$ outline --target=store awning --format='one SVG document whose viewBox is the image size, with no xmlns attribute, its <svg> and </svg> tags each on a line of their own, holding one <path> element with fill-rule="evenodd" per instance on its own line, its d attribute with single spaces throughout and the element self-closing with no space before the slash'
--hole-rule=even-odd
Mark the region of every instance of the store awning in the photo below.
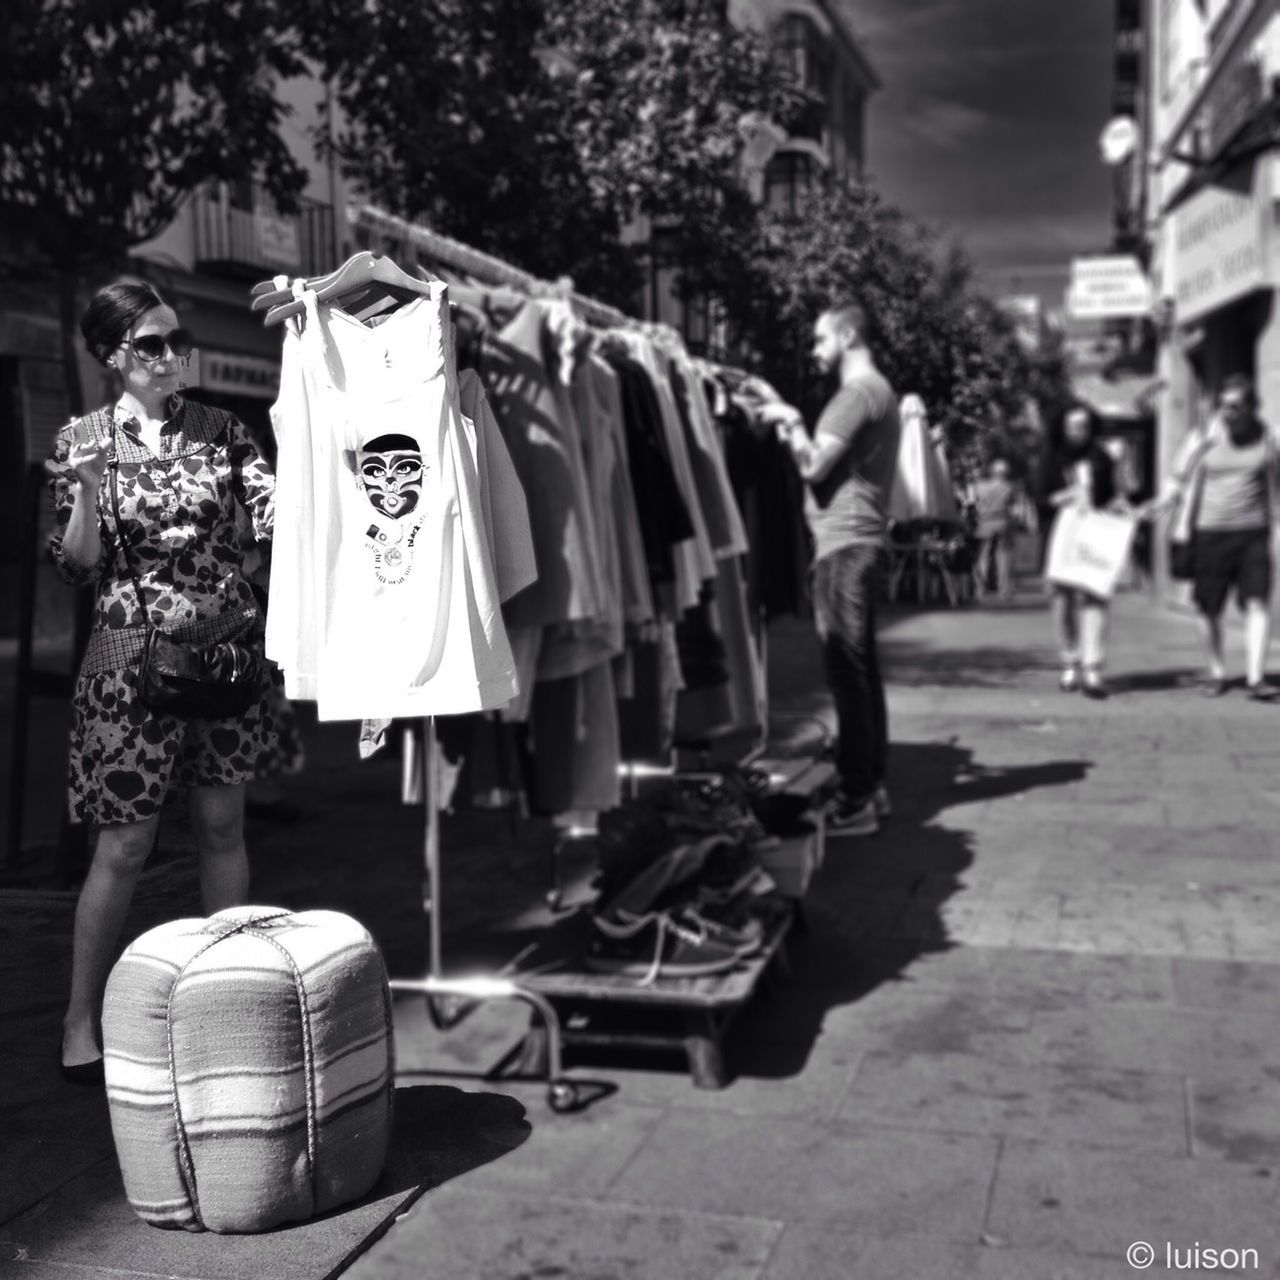
<svg viewBox="0 0 1280 1280">
<path fill-rule="evenodd" d="M 1099 373 L 1080 373 L 1072 376 L 1072 390 L 1075 397 L 1087 404 L 1102 418 L 1136 420 L 1150 416 L 1154 411 L 1155 396 L 1160 386 L 1160 380 L 1149 375 L 1120 374 L 1108 379 Z"/>
</svg>

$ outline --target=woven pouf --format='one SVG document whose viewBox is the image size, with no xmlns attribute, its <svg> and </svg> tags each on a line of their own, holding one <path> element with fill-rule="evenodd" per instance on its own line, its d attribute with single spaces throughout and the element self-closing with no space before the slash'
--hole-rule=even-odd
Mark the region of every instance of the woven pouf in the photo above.
<svg viewBox="0 0 1280 1280">
<path fill-rule="evenodd" d="M 391 1128 L 393 1083 L 390 994 L 383 959 L 368 932 L 353 918 L 331 911 L 290 912 L 269 907 L 238 907 L 201 919 L 178 920 L 148 931 L 130 945 L 109 975 L 103 1019 L 105 1074 L 112 1129 L 127 1196 L 139 1217 L 158 1227 L 247 1233 L 310 1217 L 364 1195 L 378 1179 L 385 1161 Z"/>
</svg>

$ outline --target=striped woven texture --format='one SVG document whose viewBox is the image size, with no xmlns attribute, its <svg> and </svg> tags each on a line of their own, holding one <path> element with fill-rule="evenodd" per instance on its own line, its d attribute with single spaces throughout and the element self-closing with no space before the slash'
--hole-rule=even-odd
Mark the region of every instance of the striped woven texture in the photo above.
<svg viewBox="0 0 1280 1280">
<path fill-rule="evenodd" d="M 368 932 L 350 917 L 329 910 L 292 913 L 270 907 L 238 907 L 201 919 L 178 920 L 144 933 L 121 956 L 108 981 L 103 1022 L 106 1083 L 113 1135 L 128 1198 L 138 1216 L 157 1227 L 248 1233 L 311 1217 L 364 1195 L 376 1183 L 385 1162 L 392 1120 L 393 1076 L 390 996 L 383 959 Z"/>
</svg>

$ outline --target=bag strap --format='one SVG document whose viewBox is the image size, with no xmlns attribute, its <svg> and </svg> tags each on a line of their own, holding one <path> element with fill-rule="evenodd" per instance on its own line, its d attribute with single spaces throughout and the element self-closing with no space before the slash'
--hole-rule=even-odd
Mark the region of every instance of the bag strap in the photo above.
<svg viewBox="0 0 1280 1280">
<path fill-rule="evenodd" d="M 127 540 L 120 513 L 118 498 L 118 459 L 116 447 L 117 428 L 113 418 L 111 427 L 109 471 L 110 475 L 110 492 L 112 511 L 116 532 L 116 539 L 125 562 L 125 566 L 137 594 L 144 625 L 149 633 L 153 630 L 151 623 L 141 582 L 129 553 Z"/>
</svg>

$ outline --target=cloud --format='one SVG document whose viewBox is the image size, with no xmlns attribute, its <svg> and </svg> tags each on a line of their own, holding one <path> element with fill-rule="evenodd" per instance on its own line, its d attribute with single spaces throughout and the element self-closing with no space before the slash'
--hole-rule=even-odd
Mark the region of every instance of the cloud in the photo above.
<svg viewBox="0 0 1280 1280">
<path fill-rule="evenodd" d="M 890 200 L 966 246 L 979 268 L 1016 264 L 1050 264 L 1105 247 L 1110 231 L 1110 181 L 1097 159 L 1096 138 L 1110 111 L 1113 13 L 1109 5 L 1067 5 L 1058 0 L 837 0 L 883 82 L 868 109 L 868 172 Z"/>
<path fill-rule="evenodd" d="M 900 129 L 911 138 L 934 146 L 951 147 L 981 135 L 996 122 L 984 111 L 961 102 L 944 100 L 926 100 L 921 102 L 917 110 L 900 121 Z"/>
</svg>

